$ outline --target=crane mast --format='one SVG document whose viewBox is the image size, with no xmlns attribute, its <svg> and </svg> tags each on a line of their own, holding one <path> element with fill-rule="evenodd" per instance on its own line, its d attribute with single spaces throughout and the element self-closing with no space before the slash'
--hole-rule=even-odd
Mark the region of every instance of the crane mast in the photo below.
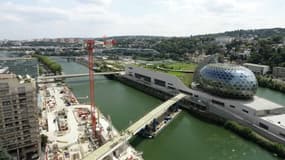
<svg viewBox="0 0 285 160">
<path fill-rule="evenodd" d="M 94 73 L 93 69 L 94 65 L 94 56 L 93 54 L 95 42 L 94 40 L 88 40 L 86 41 L 88 54 L 88 59 L 89 77 L 89 82 L 90 90 L 89 88 L 90 94 L 89 92 L 90 98 L 91 116 L 92 128 L 93 134 L 96 136 L 98 136 L 98 133 L 96 131 L 97 121 L 95 113 L 95 101 L 94 84 Z"/>
<path fill-rule="evenodd" d="M 96 107 L 95 109 L 95 101 L 94 82 L 94 70 L 93 72 L 94 64 L 94 59 L 95 45 L 97 44 L 101 44 L 106 47 L 111 47 L 116 44 L 116 41 L 113 39 L 109 39 L 111 40 L 102 41 L 104 42 L 93 40 L 86 40 L 85 42 L 87 46 L 86 47 L 86 48 L 88 52 L 88 62 L 89 76 L 89 80 L 90 90 L 89 88 L 90 94 L 89 92 L 90 98 L 91 116 L 92 130 L 93 134 L 95 137 L 100 139 L 101 133 L 101 128 L 97 129 L 99 122 L 99 111 Z M 96 116 L 97 113 L 97 118 Z"/>
</svg>

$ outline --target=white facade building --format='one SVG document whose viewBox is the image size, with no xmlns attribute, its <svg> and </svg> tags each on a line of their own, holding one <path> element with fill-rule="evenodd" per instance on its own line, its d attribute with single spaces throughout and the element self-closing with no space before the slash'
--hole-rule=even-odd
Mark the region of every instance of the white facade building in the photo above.
<svg viewBox="0 0 285 160">
<path fill-rule="evenodd" d="M 270 67 L 267 65 L 262 65 L 250 63 L 244 63 L 243 66 L 247 67 L 249 69 L 257 75 L 264 75 L 270 71 Z"/>
<path fill-rule="evenodd" d="M 184 85 L 182 81 L 176 77 L 165 73 L 157 72 L 134 66 L 126 66 L 126 71 L 124 77 L 131 80 L 154 88 L 169 93 L 178 94 L 176 93 L 182 92 L 189 95 L 189 100 L 195 103 L 202 103 L 208 107 L 208 111 L 225 118 L 236 120 L 238 120 L 247 124 L 261 132 L 261 134 L 268 133 L 276 139 L 281 142 L 285 144 L 285 107 L 260 97 L 255 96 L 251 99 L 232 99 L 221 97 L 198 90 L 191 89 Z"/>
</svg>

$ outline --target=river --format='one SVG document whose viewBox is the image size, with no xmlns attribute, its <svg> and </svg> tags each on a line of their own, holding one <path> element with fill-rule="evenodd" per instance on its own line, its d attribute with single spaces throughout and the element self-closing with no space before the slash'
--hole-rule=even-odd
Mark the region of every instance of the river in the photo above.
<svg viewBox="0 0 285 160">
<path fill-rule="evenodd" d="M 131 143 L 138 151 L 143 151 L 143 155 L 146 160 L 203 160 L 273 160 L 278 159 L 270 153 L 251 142 L 247 141 L 222 127 L 204 122 L 192 116 L 188 112 L 184 111 L 177 118 L 154 139 L 149 140 L 145 139 L 135 138 Z M 95 79 L 95 98 L 96 104 L 105 115 L 110 115 L 114 126 L 119 130 L 126 128 L 130 123 L 130 121 L 134 121 L 138 119 L 156 106 L 161 103 L 161 101 L 132 88 L 113 80 L 109 80 L 102 76 L 97 76 Z M 73 91 L 76 96 L 81 97 L 87 96 L 89 93 L 89 85 L 87 77 L 82 77 L 78 78 L 68 79 L 66 81 Z M 68 74 L 75 73 L 87 73 L 87 68 L 74 62 L 67 62 L 66 60 L 56 57 L 52 57 L 62 65 L 64 73 Z M 257 94 L 263 97 L 268 98 L 277 103 L 285 105 L 281 100 L 285 98 L 285 96 L 271 90 L 260 88 Z M 85 103 L 88 99 L 81 99 L 80 102 Z"/>
</svg>

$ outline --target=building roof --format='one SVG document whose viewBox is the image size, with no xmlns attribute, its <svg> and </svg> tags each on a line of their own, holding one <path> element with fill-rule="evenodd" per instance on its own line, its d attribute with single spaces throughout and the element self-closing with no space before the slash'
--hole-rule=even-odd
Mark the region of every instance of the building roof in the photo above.
<svg viewBox="0 0 285 160">
<path fill-rule="evenodd" d="M 188 89 L 195 94 L 195 91 L 197 94 L 197 91 L 200 95 L 204 95 L 206 97 L 210 98 L 214 98 L 217 100 L 235 105 L 236 104 L 243 105 L 256 111 L 269 110 L 273 110 L 278 109 L 285 108 L 285 107 L 276 103 L 270 101 L 261 97 L 255 96 L 251 99 L 246 100 L 242 99 L 235 99 L 220 97 L 219 96 L 204 92 L 200 90 L 196 90 Z"/>
<path fill-rule="evenodd" d="M 264 65 L 251 63 L 244 63 L 243 65 L 251 66 L 260 67 L 270 67 L 268 65 Z"/>
<path fill-rule="evenodd" d="M 277 115 L 262 117 L 262 119 L 277 126 L 279 126 L 283 128 L 285 128 L 285 114 L 280 114 L 282 115 Z"/>
<path fill-rule="evenodd" d="M 274 68 L 279 69 L 285 69 L 285 67 L 273 67 L 274 70 Z"/>
<path fill-rule="evenodd" d="M 278 104 L 265 99 L 257 96 L 253 96 L 255 97 L 251 100 L 247 101 L 241 101 L 243 105 L 244 105 L 252 109 L 257 111 L 266 110 L 272 110 L 281 108 L 285 108 L 283 106 Z"/>
</svg>

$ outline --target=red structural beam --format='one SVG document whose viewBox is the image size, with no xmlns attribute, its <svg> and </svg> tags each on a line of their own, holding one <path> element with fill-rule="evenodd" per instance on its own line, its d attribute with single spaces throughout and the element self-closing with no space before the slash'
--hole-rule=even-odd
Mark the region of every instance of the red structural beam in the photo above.
<svg viewBox="0 0 285 160">
<path fill-rule="evenodd" d="M 89 80 L 90 90 L 89 88 L 90 94 L 90 98 L 91 112 L 92 130 L 95 136 L 97 136 L 96 129 L 97 120 L 95 114 L 95 101 L 94 84 L 94 73 L 93 69 L 94 63 L 94 56 L 93 54 L 95 42 L 94 40 L 88 40 L 86 41 L 88 53 L 88 58 L 89 76 Z"/>
</svg>

